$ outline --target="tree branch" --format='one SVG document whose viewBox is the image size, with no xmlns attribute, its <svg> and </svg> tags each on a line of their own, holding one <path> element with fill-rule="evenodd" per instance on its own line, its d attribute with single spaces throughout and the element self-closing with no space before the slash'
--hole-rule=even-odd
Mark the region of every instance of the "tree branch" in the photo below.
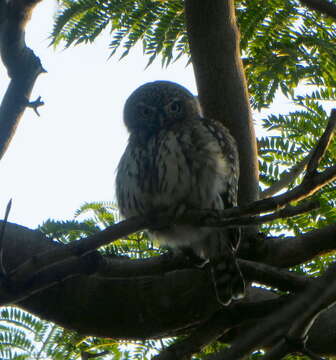
<svg viewBox="0 0 336 360">
<path fill-rule="evenodd" d="M 310 279 L 296 274 L 295 273 L 279 269 L 272 266 L 241 259 L 238 260 L 239 265 L 243 273 L 245 279 L 251 282 L 256 282 L 262 285 L 266 285 L 284 291 L 299 292 L 303 290 L 307 287 L 310 282 Z"/>
<path fill-rule="evenodd" d="M 319 255 L 327 253 L 336 249 L 336 245 L 335 241 L 336 235 L 336 224 L 332 224 L 322 228 L 311 231 L 296 237 L 278 238 L 267 239 L 267 240 L 263 242 L 263 249 L 262 247 L 254 260 L 258 260 L 271 265 L 285 268 L 297 265 L 309 260 Z"/>
<path fill-rule="evenodd" d="M 303 180 L 304 182 L 308 178 L 312 177 L 317 173 L 317 169 L 321 160 L 325 153 L 329 145 L 334 133 L 336 125 L 336 109 L 332 109 L 327 126 L 323 134 L 319 140 L 312 154 L 308 163 L 307 168 L 306 174 Z"/>
<path fill-rule="evenodd" d="M 38 57 L 26 46 L 24 29 L 26 24 L 29 19 L 34 8 L 41 0 L 22 0 L 18 1 L 12 0 L 9 1 L 1 0 L 0 33 L 0 51 L 2 60 L 7 69 L 11 80 L 0 107 L 0 160 L 8 147 L 18 125 L 20 119 L 24 111 L 29 104 L 29 98 L 38 75 L 45 72 Z"/>
<path fill-rule="evenodd" d="M 6 270 L 4 266 L 3 259 L 3 242 L 5 229 L 8 219 L 9 214 L 11 209 L 12 201 L 12 199 L 10 199 L 7 205 L 3 222 L 2 223 L 0 231 L 0 276 L 6 276 Z"/>
<path fill-rule="evenodd" d="M 188 211 L 179 219 L 177 219 L 177 223 L 188 224 L 192 224 L 196 226 L 217 227 L 225 227 L 246 226 L 260 224 L 276 220 L 276 219 L 292 217 L 318 208 L 319 204 L 318 201 L 308 201 L 296 206 L 288 206 L 280 210 L 264 216 L 243 216 L 225 217 L 226 213 L 239 208 L 235 208 L 224 210 L 194 210 Z M 241 212 L 242 214 L 245 208 Z"/>
<path fill-rule="evenodd" d="M 220 121 L 226 126 L 237 141 L 240 159 L 240 167 L 242 175 L 239 180 L 239 205 L 243 205 L 257 199 L 259 195 L 257 149 L 256 140 L 246 81 L 244 74 L 239 47 L 239 33 L 236 23 L 234 1 L 230 0 L 225 1 L 219 0 L 185 0 L 185 7 L 186 21 L 192 61 L 201 105 L 205 116 Z M 211 66 L 208 65 L 211 58 Z"/>
<path fill-rule="evenodd" d="M 232 344 L 231 348 L 217 353 L 213 359 L 221 359 L 220 355 L 227 360 L 237 360 L 248 354 L 256 348 L 260 348 L 269 343 L 274 339 L 284 336 L 287 332 L 289 327 L 293 330 L 293 334 L 298 334 L 294 331 L 300 331 L 306 329 L 307 319 L 305 313 L 307 308 L 308 318 L 314 315 L 334 302 L 336 297 L 335 275 L 336 267 L 334 264 L 323 276 L 311 282 L 310 286 L 302 293 L 298 296 L 293 298 L 290 302 L 282 307 L 279 311 L 268 316 L 263 322 L 259 324 L 258 328 L 253 328 L 245 334 L 244 338 L 240 338 Z"/>
<path fill-rule="evenodd" d="M 263 213 L 282 208 L 287 204 L 293 201 L 298 201 L 308 197 L 319 191 L 322 187 L 336 179 L 336 165 L 335 165 L 328 168 L 324 171 L 317 174 L 312 177 L 306 178 L 306 180 L 293 189 L 283 194 L 269 198 L 259 200 L 244 206 L 226 209 L 221 211 L 220 217 L 236 217 L 244 215 L 251 215 Z"/>
<path fill-rule="evenodd" d="M 280 175 L 280 180 L 265 190 L 261 193 L 261 197 L 264 198 L 270 197 L 282 189 L 286 187 L 297 178 L 306 167 L 307 171 L 303 181 L 308 178 L 316 174 L 318 166 L 328 147 L 332 138 L 336 125 L 336 109 L 332 109 L 327 126 L 323 134 L 315 147 L 306 158 L 291 168 L 290 172 L 286 171 Z"/>
<path fill-rule="evenodd" d="M 217 340 L 230 329 L 244 322 L 262 318 L 268 314 L 272 313 L 283 305 L 286 299 L 282 298 L 271 299 L 257 302 L 253 302 L 253 295 L 257 290 L 254 288 L 250 288 L 247 297 L 251 302 L 242 302 L 234 304 L 217 312 L 208 320 L 193 331 L 191 333 L 188 337 L 170 346 L 159 354 L 152 360 L 177 360 L 190 359 L 192 355 L 200 351 L 207 345 L 212 343 Z"/>
<path fill-rule="evenodd" d="M 103 262 L 98 262 L 97 272 L 92 272 L 97 264 L 88 257 L 84 263 L 77 264 L 83 271 L 82 275 L 66 279 L 18 303 L 19 306 L 47 320 L 52 321 L 64 327 L 78 330 L 83 334 L 107 337 L 136 339 L 143 338 L 153 338 L 190 333 L 192 329 L 206 323 L 211 316 L 221 309 L 217 302 L 208 271 L 188 267 L 180 270 L 169 266 L 170 261 L 175 266 L 182 268 L 183 264 L 168 257 L 168 256 L 143 260 L 132 260 L 125 258 L 105 257 Z M 8 223 L 5 234 L 4 251 L 5 268 L 10 272 L 21 264 L 32 258 L 34 254 L 45 253 L 64 246 L 44 237 L 38 232 Z M 310 350 L 323 354 L 336 354 L 336 314 L 336 308 L 334 307 L 325 313 L 322 313 L 312 327 L 307 345 Z M 258 318 L 264 317 L 266 305 L 253 307 L 249 303 L 236 310 L 248 319 L 250 314 Z M 251 299 L 249 294 L 244 301 L 261 301 L 275 295 L 257 288 L 262 295 Z M 283 272 L 274 275 L 266 269 L 272 275 L 269 280 L 276 284 L 277 278 L 281 279 Z M 293 278 L 287 281 L 288 287 L 295 291 L 295 273 Z M 250 277 L 262 280 L 262 271 L 258 275 Z M 270 313 L 276 304 L 269 303 Z M 3 296 L 3 286 L 0 292 Z M 247 267 L 247 272 L 252 270 Z"/>
<path fill-rule="evenodd" d="M 331 3 L 330 1 L 322 0 L 300 0 L 302 4 L 306 5 L 306 6 L 323 14 L 333 18 L 336 19 L 336 8 L 335 4 Z"/>
<path fill-rule="evenodd" d="M 92 236 L 75 241 L 63 247 L 55 249 L 50 252 L 38 254 L 31 258 L 9 274 L 4 280 L 4 284 L 7 288 L 8 292 L 3 294 L 0 301 L 3 304 L 17 302 L 35 293 L 53 285 L 68 277 L 76 276 L 86 270 L 85 262 L 86 260 L 85 256 L 99 248 L 131 233 L 147 228 L 152 224 L 144 217 L 134 217 L 114 225 Z M 316 207 L 315 203 L 311 202 L 297 207 L 286 208 L 276 213 L 259 217 L 246 217 L 220 220 L 216 218 L 214 223 L 212 218 L 207 217 L 200 220 L 199 226 L 227 226 L 239 224 L 243 225 L 250 224 L 260 223 L 273 220 L 276 218 L 295 215 Z M 165 215 L 160 215 L 156 224 L 165 225 L 167 220 Z M 188 221 L 183 223 L 190 224 L 190 219 L 194 220 L 195 214 L 190 217 L 187 213 L 186 217 Z M 98 263 L 92 271 L 97 271 Z"/>
<path fill-rule="evenodd" d="M 106 245 L 118 239 L 131 233 L 139 231 L 149 226 L 148 221 L 142 217 L 137 217 L 135 218 L 131 218 L 109 227 L 102 231 L 89 237 L 76 241 L 70 243 L 65 246 L 59 247 L 45 253 L 38 254 L 33 257 L 21 265 L 9 274 L 9 281 L 18 289 L 26 289 L 27 285 L 31 283 L 34 279 L 41 284 L 47 285 L 47 281 L 42 281 L 41 271 L 54 265 L 58 267 L 60 262 L 65 266 L 65 261 L 71 261 L 73 257 L 75 262 L 80 261 L 79 258 L 89 254 L 101 246 Z M 76 265 L 70 264 L 71 268 L 76 268 Z M 59 273 L 56 271 L 51 271 L 55 274 Z M 67 274 L 71 276 L 71 272 Z M 63 273 L 62 269 L 59 270 Z"/>
<path fill-rule="evenodd" d="M 308 335 L 308 333 L 315 321 L 322 311 L 336 303 L 336 280 L 335 282 L 336 269 L 335 264 L 329 268 L 324 276 L 316 281 L 306 292 L 304 295 L 312 301 L 305 302 L 306 304 L 305 311 L 303 311 L 296 313 L 296 319 L 292 323 L 288 332 L 286 335 L 287 341 L 282 339 L 275 346 L 264 358 L 264 360 L 273 360 L 280 359 L 280 355 L 285 355 L 289 353 L 299 351 L 303 353 L 305 352 L 305 345 Z M 296 347 L 292 345 L 296 343 Z"/>
<path fill-rule="evenodd" d="M 261 199 L 267 198 L 272 196 L 277 193 L 281 190 L 285 188 L 293 182 L 306 168 L 310 158 L 311 154 L 308 155 L 308 156 L 292 167 L 289 171 L 287 170 L 286 170 L 282 173 L 281 173 L 279 181 L 276 182 L 269 187 L 262 191 L 260 195 Z"/>
</svg>

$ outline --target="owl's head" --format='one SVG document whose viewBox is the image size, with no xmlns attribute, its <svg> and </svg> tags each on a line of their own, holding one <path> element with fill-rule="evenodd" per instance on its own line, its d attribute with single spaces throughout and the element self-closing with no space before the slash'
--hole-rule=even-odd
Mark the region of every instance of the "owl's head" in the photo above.
<svg viewBox="0 0 336 360">
<path fill-rule="evenodd" d="M 137 134 L 144 133 L 148 135 L 156 133 L 161 129 L 168 128 L 174 124 L 183 121 L 188 121 L 188 119 L 194 119 L 199 113 L 199 108 L 197 99 L 185 88 L 173 82 L 167 81 L 154 81 L 156 82 L 147 83 L 136 89 L 129 97 L 126 102 L 124 109 L 124 121 L 127 128 L 131 134 Z"/>
</svg>

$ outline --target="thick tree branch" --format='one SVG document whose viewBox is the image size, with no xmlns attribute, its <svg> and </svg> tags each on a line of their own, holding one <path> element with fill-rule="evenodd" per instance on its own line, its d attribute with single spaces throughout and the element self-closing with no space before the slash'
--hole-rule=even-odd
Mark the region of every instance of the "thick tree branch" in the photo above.
<svg viewBox="0 0 336 360">
<path fill-rule="evenodd" d="M 249 302 L 246 301 L 233 304 L 229 307 L 224 307 L 203 324 L 190 333 L 190 335 L 184 339 L 174 344 L 163 351 L 152 360 L 177 360 L 190 359 L 192 355 L 200 351 L 207 345 L 217 340 L 230 329 L 242 323 L 262 318 L 284 305 L 286 299 L 284 298 L 269 299 L 255 302 L 253 299 L 258 293 L 258 289 L 254 288 L 250 288 L 247 297 Z"/>
<path fill-rule="evenodd" d="M 252 119 L 247 88 L 239 47 L 239 33 L 236 23 L 234 1 L 230 0 L 225 1 L 219 0 L 185 0 L 185 7 L 186 20 L 192 61 L 198 89 L 200 102 L 205 116 L 218 120 L 228 127 L 237 142 L 239 148 L 241 176 L 239 182 L 239 204 L 243 205 L 257 199 L 259 194 L 258 183 L 258 168 L 256 138 Z M 208 65 L 211 58 L 211 66 Z"/>
<path fill-rule="evenodd" d="M 239 258 L 238 262 L 241 269 L 243 273 L 245 279 L 251 282 L 256 282 L 265 285 L 271 286 L 272 288 L 276 288 L 283 291 L 299 292 L 303 290 L 307 287 L 310 282 L 310 279 L 296 274 L 295 273 L 283 270 L 267 265 L 240 259 Z"/>
<path fill-rule="evenodd" d="M 336 266 L 334 265 L 328 269 L 327 273 L 312 286 L 305 294 L 311 301 L 306 303 L 305 311 L 300 312 L 296 314 L 296 318 L 292 323 L 289 330 L 286 335 L 286 338 L 279 341 L 275 346 L 264 358 L 264 360 L 272 360 L 281 359 L 281 357 L 292 352 L 300 352 L 305 353 L 305 346 L 308 335 L 308 333 L 315 321 L 322 311 L 336 303 L 336 283 L 335 279 L 336 271 Z M 297 347 L 293 346 L 295 343 Z"/>
<path fill-rule="evenodd" d="M 131 218 L 109 227 L 102 231 L 89 237 L 73 242 L 65 246 L 56 248 L 50 252 L 38 254 L 28 261 L 22 264 L 10 274 L 10 279 L 17 287 L 24 287 L 23 284 L 31 281 L 32 277 L 35 277 L 35 273 L 41 271 L 45 268 L 57 263 L 62 262 L 73 257 L 78 257 L 86 255 L 100 247 L 108 244 L 124 236 L 141 230 L 148 227 L 149 223 L 144 217 L 137 217 L 135 218 Z"/>
<path fill-rule="evenodd" d="M 22 301 L 18 305 L 41 317 L 65 327 L 78 330 L 83 334 L 121 338 L 146 338 L 175 335 L 189 332 L 201 324 L 205 324 L 214 313 L 221 309 L 217 302 L 209 275 L 203 270 L 188 268 L 179 270 L 169 266 L 170 260 L 166 257 L 134 261 L 129 259 L 111 258 L 107 257 L 105 261 L 99 262 L 97 272 L 93 271 L 97 263 L 88 261 L 86 265 L 76 264 L 88 274 L 93 273 L 89 276 L 84 274 L 73 278 L 69 278 Z M 64 246 L 47 239 L 39 233 L 8 223 L 5 234 L 5 267 L 9 272 L 39 253 L 45 253 Z M 308 348 L 317 353 L 336 353 L 336 323 L 334 314 L 336 309 L 332 308 L 325 317 L 323 313 L 314 324 L 310 332 Z M 282 280 L 283 272 L 272 274 L 273 268 L 269 280 L 273 283 L 279 281 L 295 290 L 295 274 L 288 280 Z M 239 309 L 239 313 L 246 311 L 244 317 L 248 318 L 249 313 L 257 317 L 262 317 L 266 304 L 262 308 L 258 316 L 258 305 L 253 312 L 247 303 Z M 258 270 L 253 278 L 262 280 L 269 268 L 265 267 L 261 272 Z M 181 260 L 173 260 L 173 265 L 182 268 Z M 306 286 L 299 283 L 297 290 Z M 254 301 L 262 301 L 262 295 Z M 272 295 L 263 290 L 264 295 Z M 247 272 L 253 268 L 246 267 Z M 274 309 L 271 304 L 269 309 Z"/>
<path fill-rule="evenodd" d="M 20 119 L 24 111 L 29 104 L 29 98 L 35 82 L 39 74 L 45 72 L 38 57 L 26 46 L 24 29 L 26 24 L 29 19 L 34 8 L 40 0 L 22 0 L 18 1 L 14 0 L 1 0 L 0 31 L 0 51 L 2 60 L 8 71 L 9 76 L 11 80 L 0 107 L 0 160 L 8 147 L 18 125 Z"/>
<path fill-rule="evenodd" d="M 85 263 L 86 259 L 85 256 L 100 247 L 129 234 L 150 227 L 150 221 L 143 217 L 134 217 L 114 225 L 92 236 L 71 243 L 63 247 L 57 248 L 50 252 L 38 254 L 21 265 L 9 274 L 4 280 L 4 286 L 7 286 L 8 292 L 4 292 L 0 298 L 0 303 L 5 304 L 20 301 L 30 295 L 51 286 L 55 283 L 67 278 L 75 276 L 84 272 L 86 268 Z M 276 218 L 295 215 L 316 207 L 315 203 L 308 203 L 292 208 L 286 208 L 282 211 L 260 217 L 247 217 L 228 219 L 227 220 L 215 219 L 214 223 L 212 218 L 203 218 L 198 225 L 213 226 L 227 226 L 239 224 L 248 225 L 272 220 Z M 164 215 L 160 215 L 156 224 L 164 225 L 167 220 Z M 191 221 L 187 214 L 187 225 Z M 92 271 L 97 271 L 98 263 Z M 194 215 L 190 218 L 194 221 Z"/>
<path fill-rule="evenodd" d="M 261 322 L 257 328 L 252 329 L 233 343 L 230 349 L 222 351 L 211 357 L 211 360 L 225 358 L 225 360 L 235 360 L 240 359 L 251 352 L 256 348 L 260 348 L 268 344 L 274 340 L 287 334 L 288 328 L 292 330 L 294 335 L 298 334 L 310 329 L 310 322 L 307 327 L 307 318 L 303 309 L 307 310 L 309 320 L 319 312 L 335 302 L 336 297 L 335 274 L 336 265 L 333 265 L 323 276 L 313 281 L 305 291 L 297 297 L 293 297 L 291 301 L 283 306 L 281 309 L 267 317 L 264 321 Z"/>
<path fill-rule="evenodd" d="M 323 14 L 333 18 L 336 19 L 336 5 L 329 1 L 325 0 L 300 0 L 302 4 L 306 5 L 306 6 Z"/>
<path fill-rule="evenodd" d="M 278 238 L 274 238 L 266 240 L 263 245 L 264 246 L 255 260 L 261 261 L 271 265 L 285 268 L 297 265 L 309 260 L 317 256 L 336 250 L 336 245 L 335 241 L 336 237 L 336 224 L 332 224 L 322 228 L 311 231 L 296 237 Z"/>
</svg>

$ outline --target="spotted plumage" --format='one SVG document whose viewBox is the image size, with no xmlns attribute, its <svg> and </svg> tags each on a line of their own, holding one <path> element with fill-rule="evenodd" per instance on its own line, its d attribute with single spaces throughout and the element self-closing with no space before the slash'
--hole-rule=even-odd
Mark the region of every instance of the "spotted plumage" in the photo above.
<svg viewBox="0 0 336 360">
<path fill-rule="evenodd" d="M 142 86 L 135 90 L 127 100 L 124 110 L 124 122 L 130 134 L 128 144 L 119 164 L 116 181 L 116 191 L 119 208 L 122 215 L 127 218 L 133 216 L 149 214 L 153 212 L 165 211 L 177 216 L 188 209 L 220 209 L 236 206 L 239 171 L 238 151 L 234 140 L 227 129 L 218 122 L 201 116 L 197 100 L 188 90 L 178 84 L 166 81 L 156 81 Z M 171 248 L 191 250 L 199 258 L 209 261 L 214 279 L 217 296 L 222 303 L 227 304 L 234 298 L 240 297 L 244 290 L 244 283 L 234 255 L 237 244 L 237 231 L 174 224 L 164 229 L 149 229 L 151 236 Z"/>
</svg>

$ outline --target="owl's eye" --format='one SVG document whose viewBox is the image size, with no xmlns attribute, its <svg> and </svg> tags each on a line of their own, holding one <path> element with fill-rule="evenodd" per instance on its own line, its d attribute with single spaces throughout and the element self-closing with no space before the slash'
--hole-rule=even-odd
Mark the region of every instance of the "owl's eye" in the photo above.
<svg viewBox="0 0 336 360">
<path fill-rule="evenodd" d="M 182 104 L 181 101 L 176 100 L 176 101 L 171 102 L 168 106 L 168 111 L 172 113 L 177 113 L 181 112 L 182 108 Z"/>
</svg>

